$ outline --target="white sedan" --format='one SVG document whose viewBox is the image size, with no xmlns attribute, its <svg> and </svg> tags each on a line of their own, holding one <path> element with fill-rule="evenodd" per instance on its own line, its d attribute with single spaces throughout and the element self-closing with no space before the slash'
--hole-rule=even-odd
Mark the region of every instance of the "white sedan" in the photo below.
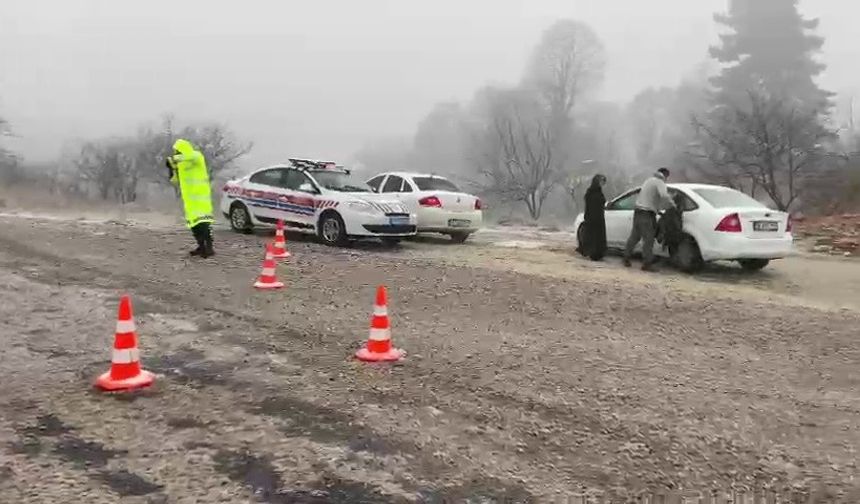
<svg viewBox="0 0 860 504">
<path fill-rule="evenodd" d="M 793 253 L 793 241 L 790 217 L 786 212 L 773 210 L 742 192 L 722 186 L 699 184 L 667 184 L 670 194 L 674 197 L 680 193 L 683 203 L 683 229 L 686 237 L 676 250 L 668 251 L 655 242 L 654 255 L 669 257 L 684 271 L 693 272 L 701 269 L 704 263 L 723 260 L 739 262 L 745 270 L 759 270 L 767 266 L 771 260 L 787 257 Z M 610 248 L 623 249 L 632 229 L 634 205 L 639 192 L 637 187 L 608 202 L 605 209 L 607 244 Z M 580 241 L 584 214 L 580 214 L 575 221 L 578 241 Z M 637 247 L 637 251 L 641 251 L 641 243 Z"/>
<path fill-rule="evenodd" d="M 351 176 L 349 171 L 328 162 L 291 158 L 289 163 L 259 169 L 241 178 L 227 182 L 223 189 L 220 208 L 235 231 L 249 233 L 254 226 L 271 225 L 282 219 L 287 229 L 317 235 L 322 242 L 328 245 L 345 245 L 350 239 L 377 237 L 388 243 L 395 243 L 402 238 L 416 235 L 416 215 L 397 199 L 376 194 L 367 185 Z"/>
<path fill-rule="evenodd" d="M 482 202 L 478 197 L 461 191 L 454 183 L 443 177 L 426 174 L 394 172 L 396 173 L 383 173 L 372 178 L 366 182 L 374 191 L 396 198 L 405 204 L 410 211 L 417 214 L 418 232 L 448 234 L 455 242 L 462 243 L 482 226 Z"/>
</svg>

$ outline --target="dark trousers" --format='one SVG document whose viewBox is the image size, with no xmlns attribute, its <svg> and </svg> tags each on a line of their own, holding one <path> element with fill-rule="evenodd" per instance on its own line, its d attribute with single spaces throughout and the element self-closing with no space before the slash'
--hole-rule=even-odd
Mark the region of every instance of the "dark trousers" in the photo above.
<svg viewBox="0 0 860 504">
<path fill-rule="evenodd" d="M 636 245 L 641 241 L 643 245 L 643 264 L 650 265 L 653 261 L 653 249 L 657 229 L 656 214 L 650 211 L 636 209 L 634 212 L 633 225 L 630 236 L 626 244 L 624 258 L 629 261 Z"/>
<path fill-rule="evenodd" d="M 192 233 L 198 245 L 197 251 L 210 256 L 213 251 L 213 241 L 210 223 L 201 223 L 191 228 Z"/>
</svg>

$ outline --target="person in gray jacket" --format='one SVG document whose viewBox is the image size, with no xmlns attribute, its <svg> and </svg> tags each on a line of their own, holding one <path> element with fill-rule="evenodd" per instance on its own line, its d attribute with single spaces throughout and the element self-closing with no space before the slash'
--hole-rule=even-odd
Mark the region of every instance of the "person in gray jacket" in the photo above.
<svg viewBox="0 0 860 504">
<path fill-rule="evenodd" d="M 624 266 L 631 266 L 630 258 L 636 245 L 642 240 L 643 246 L 643 258 L 642 271 L 652 271 L 654 263 L 653 254 L 653 249 L 657 228 L 657 213 L 665 209 L 676 206 L 669 193 L 665 182 L 671 174 L 667 168 L 660 168 L 654 175 L 643 183 L 635 203 L 633 225 L 630 236 L 626 244 L 624 256 Z"/>
</svg>

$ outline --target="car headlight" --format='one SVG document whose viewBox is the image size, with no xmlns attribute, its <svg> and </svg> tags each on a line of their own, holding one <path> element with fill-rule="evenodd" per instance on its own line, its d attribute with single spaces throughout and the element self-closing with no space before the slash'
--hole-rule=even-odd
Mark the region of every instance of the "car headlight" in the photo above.
<svg viewBox="0 0 860 504">
<path fill-rule="evenodd" d="M 363 213 L 373 214 L 380 213 L 380 210 L 379 210 L 369 203 L 362 201 L 352 201 L 347 203 L 347 205 L 351 210 Z"/>
</svg>

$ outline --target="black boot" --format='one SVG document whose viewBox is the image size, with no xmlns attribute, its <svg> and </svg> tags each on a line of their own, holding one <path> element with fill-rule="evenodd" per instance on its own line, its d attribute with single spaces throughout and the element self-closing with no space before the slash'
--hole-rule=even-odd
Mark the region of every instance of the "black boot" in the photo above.
<svg viewBox="0 0 860 504">
<path fill-rule="evenodd" d="M 201 255 L 204 259 L 215 255 L 213 241 L 212 233 L 210 224 L 203 224 L 202 237 L 202 251 Z"/>
<path fill-rule="evenodd" d="M 204 237 L 203 239 L 201 225 L 198 225 L 190 229 L 197 243 L 197 248 L 189 252 L 189 256 L 199 256 L 203 255 L 205 248 Z"/>
</svg>

